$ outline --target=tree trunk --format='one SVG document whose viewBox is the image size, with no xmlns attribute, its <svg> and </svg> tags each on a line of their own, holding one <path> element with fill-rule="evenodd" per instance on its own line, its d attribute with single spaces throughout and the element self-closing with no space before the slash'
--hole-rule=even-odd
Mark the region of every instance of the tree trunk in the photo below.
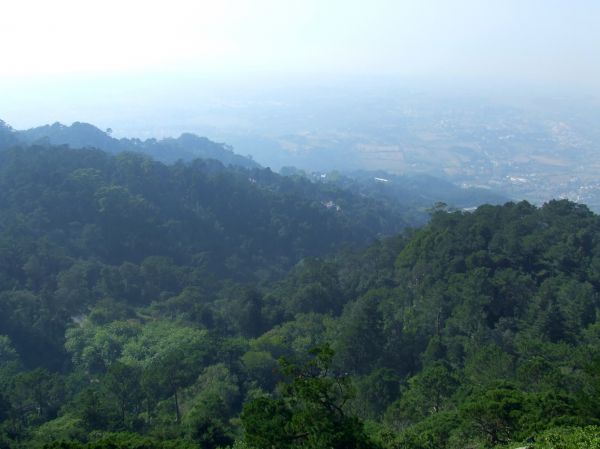
<svg viewBox="0 0 600 449">
<path fill-rule="evenodd" d="M 175 404 L 176 418 L 176 422 L 179 423 L 180 421 L 180 414 L 178 400 L 177 388 L 175 388 L 174 396 Z"/>
</svg>

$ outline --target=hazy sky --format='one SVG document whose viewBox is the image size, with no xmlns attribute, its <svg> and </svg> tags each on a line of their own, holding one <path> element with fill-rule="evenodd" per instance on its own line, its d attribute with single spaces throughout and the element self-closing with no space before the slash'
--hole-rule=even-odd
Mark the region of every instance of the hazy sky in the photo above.
<svg viewBox="0 0 600 449">
<path fill-rule="evenodd" d="M 463 78 L 486 76 L 520 79 L 536 78 L 594 85 L 600 74 L 600 0 L 198 0 L 101 0 L 21 0 L 3 2 L 0 18 L 0 40 L 2 47 L 0 78 L 80 73 L 110 73 L 152 69 L 255 72 L 298 72 L 311 74 L 347 72 L 395 74 L 409 76 L 443 76 Z"/>
<path fill-rule="evenodd" d="M 390 79 L 475 85 L 504 83 L 509 86 L 541 86 L 547 89 L 576 89 L 580 93 L 600 96 L 600 0 L 194 0 L 19 0 L 3 2 L 0 12 L 0 117 L 16 125 L 30 124 L 27 115 L 35 107 L 42 120 L 53 107 L 69 107 L 68 98 L 75 98 L 91 107 L 90 97 L 105 95 L 99 85 L 127 91 L 129 86 L 150 83 L 155 92 L 157 82 L 166 85 L 183 74 L 215 79 L 278 76 L 283 79 L 292 76 L 320 79 L 342 76 L 368 80 L 372 76 L 384 76 Z M 81 113 L 75 109 L 71 115 L 57 115 L 56 120 Z"/>
</svg>

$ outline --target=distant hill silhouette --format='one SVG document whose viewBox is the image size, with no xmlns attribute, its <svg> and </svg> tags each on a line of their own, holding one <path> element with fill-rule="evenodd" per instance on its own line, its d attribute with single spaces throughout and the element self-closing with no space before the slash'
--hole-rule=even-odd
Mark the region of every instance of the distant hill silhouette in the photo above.
<svg viewBox="0 0 600 449">
<path fill-rule="evenodd" d="M 489 189 L 473 187 L 463 188 L 449 181 L 423 173 L 415 174 L 394 175 L 383 171 L 355 171 L 348 176 L 358 184 L 357 190 L 361 193 L 371 196 L 393 200 L 406 208 L 439 203 L 446 203 L 450 208 L 467 209 L 474 208 L 482 204 L 503 204 L 510 199 L 506 196 Z M 336 183 L 339 187 L 351 188 L 351 186 L 342 180 Z"/>
<path fill-rule="evenodd" d="M 134 152 L 143 154 L 163 163 L 170 164 L 179 160 L 186 161 L 197 159 L 214 159 L 225 165 L 251 169 L 262 167 L 249 157 L 245 157 L 234 153 L 231 147 L 190 133 L 185 133 L 176 138 L 150 139 L 126 138 L 117 139 L 111 136 L 111 130 L 104 131 L 89 123 L 75 122 L 69 126 L 58 123 L 33 128 L 26 130 L 15 130 L 0 120 L 0 148 L 18 145 L 36 145 L 55 146 L 66 145 L 73 149 L 95 148 L 114 154 L 124 152 Z M 283 167 L 282 174 L 290 176 L 297 175 L 310 178 L 318 183 L 325 183 L 349 191 L 358 196 L 365 196 L 384 202 L 390 210 L 400 211 L 401 215 L 415 226 L 427 223 L 433 204 L 447 205 L 449 210 L 456 209 L 470 209 L 482 204 L 502 204 L 510 199 L 488 189 L 474 188 L 462 188 L 450 182 L 426 174 L 394 175 L 381 171 L 357 171 L 345 174 L 331 172 L 324 176 L 316 172 L 311 176 L 300 170 L 293 167 Z"/>
<path fill-rule="evenodd" d="M 0 120 L 0 147 L 5 147 L 17 144 L 18 142 L 17 137 L 16 139 L 15 131 L 8 125 L 4 121 Z"/>
<path fill-rule="evenodd" d="M 463 188 L 445 180 L 426 174 L 407 174 L 397 175 L 381 171 L 356 171 L 348 173 L 333 172 L 308 174 L 302 170 L 292 167 L 283 167 L 281 172 L 284 176 L 295 177 L 306 177 L 319 184 L 326 184 L 352 193 L 358 196 L 372 198 L 382 202 L 391 210 L 400 210 L 406 219 L 414 225 L 423 225 L 429 220 L 430 214 L 436 210 L 473 210 L 478 206 L 484 204 L 500 205 L 510 201 L 508 197 L 488 189 L 472 187 Z"/>
<path fill-rule="evenodd" d="M 256 168 L 260 165 L 249 158 L 234 153 L 231 147 L 221 143 L 214 142 L 206 138 L 186 133 L 177 138 L 151 139 L 144 140 L 133 138 L 116 139 L 108 133 L 88 123 L 76 122 L 69 126 L 58 123 L 42 126 L 20 131 L 15 131 L 2 122 L 0 132 L 0 147 L 20 143 L 29 145 L 34 144 L 67 145 L 73 149 L 88 148 L 96 148 L 112 153 L 131 151 L 146 154 L 164 163 L 170 163 L 180 160 L 189 161 L 197 158 L 218 160 L 225 165 L 233 165 L 248 168 Z"/>
</svg>

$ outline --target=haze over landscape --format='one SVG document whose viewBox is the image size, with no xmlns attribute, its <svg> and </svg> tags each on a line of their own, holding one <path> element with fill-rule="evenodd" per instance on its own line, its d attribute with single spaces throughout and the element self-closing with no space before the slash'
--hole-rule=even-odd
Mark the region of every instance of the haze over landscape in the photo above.
<svg viewBox="0 0 600 449">
<path fill-rule="evenodd" d="M 600 2 L 593 0 L 170 0 L 52 0 L 21 0 L 2 3 L 0 18 L 0 449 L 600 449 L 600 108 Z"/>
<path fill-rule="evenodd" d="M 313 171 L 383 169 L 396 173 L 428 173 L 447 178 L 459 185 L 477 185 L 498 190 L 511 197 L 540 203 L 559 196 L 600 206 L 594 174 L 599 166 L 600 62 L 598 19 L 600 7 L 595 1 L 524 1 L 482 2 L 469 0 L 408 2 L 382 1 L 281 2 L 277 1 L 170 2 L 103 2 L 83 4 L 63 0 L 50 3 L 26 1 L 10 3 L 0 19 L 0 38 L 7 43 L 0 73 L 2 119 L 19 130 L 48 123 L 84 121 L 109 129 L 118 137 L 174 137 L 188 131 L 230 144 L 238 154 L 252 155 L 257 162 L 275 169 L 290 165 Z M 17 18 L 27 18 L 27 27 L 23 27 Z"/>
</svg>

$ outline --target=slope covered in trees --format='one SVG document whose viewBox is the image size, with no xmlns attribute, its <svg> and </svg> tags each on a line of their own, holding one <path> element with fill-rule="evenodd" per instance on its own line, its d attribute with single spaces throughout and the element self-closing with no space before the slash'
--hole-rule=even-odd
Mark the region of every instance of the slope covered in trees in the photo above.
<svg viewBox="0 0 600 449">
<path fill-rule="evenodd" d="M 110 263 L 139 262 L 149 256 L 169 256 L 181 263 L 197 258 L 210 258 L 210 270 L 237 279 L 272 264 L 284 270 L 303 256 L 324 254 L 345 243 L 364 243 L 377 235 L 395 232 L 405 225 L 400 214 L 384 210 L 378 203 L 335 188 L 324 188 L 304 180 L 293 180 L 276 175 L 267 169 L 247 170 L 226 169 L 220 162 L 197 160 L 190 164 L 163 165 L 141 155 L 126 152 L 115 157 L 96 150 L 73 150 L 63 147 L 38 147 L 11 149 L 0 153 L 0 203 L 4 232 L 16 231 L 31 238 L 44 238 L 63 247 L 70 256 L 91 256 Z M 325 200 L 333 202 L 340 208 L 326 207 Z"/>
<path fill-rule="evenodd" d="M 18 143 L 14 130 L 8 125 L 4 121 L 0 120 L 0 149 L 9 147 Z"/>
<path fill-rule="evenodd" d="M 200 137 L 189 133 L 184 133 L 179 138 L 149 139 L 143 140 L 134 138 L 130 139 L 126 138 L 116 139 L 110 135 L 110 130 L 103 131 L 88 123 L 76 122 L 69 126 L 58 123 L 17 131 L 12 129 L 11 140 L 5 143 L 11 144 L 20 143 L 24 145 L 40 144 L 61 145 L 67 145 L 73 149 L 96 148 L 112 153 L 117 153 L 126 151 L 142 153 L 164 163 L 172 163 L 179 160 L 190 161 L 197 158 L 212 159 L 220 161 L 225 165 L 230 165 L 248 168 L 256 168 L 260 166 L 250 158 L 234 153 L 233 149 L 224 144 L 214 142 L 204 137 Z M 0 149 L 3 143 L 0 139 Z"/>
<path fill-rule="evenodd" d="M 510 447 L 531 437 L 539 449 L 599 446 L 600 356 L 599 292 L 600 286 L 600 218 L 581 205 L 558 200 L 539 208 L 523 203 L 481 207 L 472 213 L 436 212 L 424 228 L 377 240 L 362 250 L 343 247 L 348 243 L 365 244 L 378 234 L 394 233 L 403 224 L 401 218 L 372 200 L 326 185 L 276 175 L 267 170 L 226 169 L 217 162 L 197 161 L 166 166 L 136 154 L 109 155 L 96 150 L 75 151 L 58 146 L 8 149 L 0 153 L 0 448 L 116 448 L 357 448 L 404 449 Z"/>
<path fill-rule="evenodd" d="M 349 244 L 364 244 L 378 235 L 396 232 L 405 225 L 400 215 L 386 211 L 376 202 L 339 190 L 278 176 L 267 169 L 245 170 L 226 169 L 217 161 L 204 161 L 166 166 L 135 153 L 123 153 L 113 157 L 98 150 L 73 150 L 63 147 L 17 147 L 0 152 L 0 289 L 7 294 L 7 322 L 2 332 L 25 336 L 14 341 L 16 345 L 25 345 L 27 354 L 37 351 L 55 367 L 59 364 L 64 330 L 70 318 L 83 313 L 99 299 L 108 299 L 132 305 L 148 304 L 162 297 L 175 296 L 187 289 L 195 289 L 192 295 L 214 293 L 228 283 L 246 281 L 261 282 L 278 277 L 303 257 L 322 255 Z M 30 322 L 19 324 L 10 318 L 14 313 L 33 314 Z M 325 207 L 325 199 L 341 205 L 341 210 Z"/>
<path fill-rule="evenodd" d="M 444 210 L 472 210 L 482 204 L 503 204 L 510 199 L 488 189 L 472 187 L 460 187 L 448 181 L 425 174 L 393 174 L 382 171 L 356 171 L 344 174 L 335 171 L 324 174 L 320 174 L 316 181 L 331 185 L 382 201 L 389 209 L 400 209 L 410 215 L 410 221 L 423 225 L 428 221 L 431 210 L 436 208 Z M 292 168 L 286 167 L 281 173 L 296 173 L 301 172 Z"/>
<path fill-rule="evenodd" d="M 230 146 L 188 133 L 183 134 L 177 138 L 149 139 L 125 138 L 117 139 L 111 136 L 112 130 L 103 131 L 88 123 L 76 122 L 69 126 L 58 123 L 33 128 L 26 130 L 14 130 L 0 120 L 0 149 L 20 144 L 26 146 L 34 145 L 57 146 L 66 145 L 73 149 L 92 148 L 98 149 L 114 154 L 125 152 L 141 153 L 163 163 L 171 164 L 181 160 L 187 162 L 200 158 L 220 161 L 223 165 L 251 169 L 261 168 L 250 156 L 245 157 L 235 153 Z M 447 181 L 426 174 L 398 175 L 382 172 L 359 171 L 345 174 L 334 172 L 312 176 L 292 167 L 283 167 L 280 172 L 287 176 L 298 176 L 349 191 L 361 196 L 367 196 L 385 204 L 388 209 L 399 210 L 411 224 L 420 226 L 428 221 L 428 210 L 434 203 L 445 203 L 451 209 L 472 208 L 481 204 L 502 204 L 509 199 L 487 189 L 471 187 L 459 187 Z"/>
</svg>

